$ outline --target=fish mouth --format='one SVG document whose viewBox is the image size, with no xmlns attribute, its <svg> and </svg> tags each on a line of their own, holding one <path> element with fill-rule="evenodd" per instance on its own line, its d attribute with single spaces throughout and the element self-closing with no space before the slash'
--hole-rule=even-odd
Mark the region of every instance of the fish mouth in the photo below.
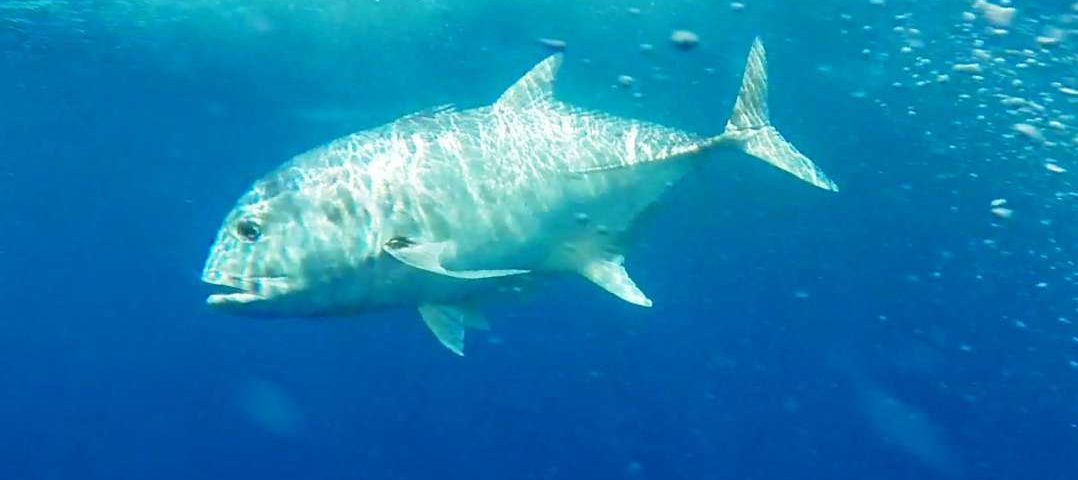
<svg viewBox="0 0 1078 480">
<path fill-rule="evenodd" d="M 275 296 L 286 292 L 286 277 L 243 277 L 210 270 L 204 273 L 201 280 L 206 283 L 218 288 L 221 292 L 210 294 L 206 299 L 206 304 L 213 307 L 228 306 L 239 306 L 268 300 Z"/>
<path fill-rule="evenodd" d="M 257 294 L 240 291 L 242 292 L 210 294 L 206 299 L 206 304 L 211 306 L 241 305 L 265 300 L 266 298 Z"/>
</svg>

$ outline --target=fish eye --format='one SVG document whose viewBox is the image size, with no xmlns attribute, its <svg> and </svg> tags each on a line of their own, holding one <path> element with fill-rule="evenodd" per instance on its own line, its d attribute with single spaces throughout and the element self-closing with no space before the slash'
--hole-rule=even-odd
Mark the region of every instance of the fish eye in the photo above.
<svg viewBox="0 0 1078 480">
<path fill-rule="evenodd" d="M 257 241 L 262 236 L 262 229 L 258 222 L 252 219 L 243 219 L 238 222 L 236 226 L 236 233 L 242 238 L 248 241 L 253 242 Z"/>
</svg>

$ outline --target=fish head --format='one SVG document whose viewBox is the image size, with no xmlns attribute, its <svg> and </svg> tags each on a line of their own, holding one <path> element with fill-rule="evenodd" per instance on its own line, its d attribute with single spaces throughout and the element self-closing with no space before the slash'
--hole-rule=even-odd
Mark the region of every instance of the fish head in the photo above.
<svg viewBox="0 0 1078 480">
<path fill-rule="evenodd" d="M 364 210 L 355 206 L 355 201 L 332 188 L 280 188 L 281 180 L 273 175 L 256 183 L 236 204 L 223 221 L 202 272 L 202 281 L 224 290 L 207 297 L 207 305 L 234 313 L 266 316 L 335 314 L 361 305 L 367 292 L 365 276 L 356 274 L 377 255 L 377 249 L 367 249 L 367 222 L 362 218 Z"/>
</svg>

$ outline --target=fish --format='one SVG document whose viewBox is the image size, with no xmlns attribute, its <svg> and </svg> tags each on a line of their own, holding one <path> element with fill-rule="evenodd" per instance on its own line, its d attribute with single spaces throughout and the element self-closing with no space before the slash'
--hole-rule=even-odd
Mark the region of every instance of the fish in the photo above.
<svg viewBox="0 0 1078 480">
<path fill-rule="evenodd" d="M 480 310 L 485 299 L 523 279 L 544 275 L 577 275 L 626 302 L 647 308 L 654 304 L 625 270 L 625 255 L 643 214 L 655 207 L 658 199 L 701 165 L 727 152 L 742 151 L 823 190 L 838 191 L 837 185 L 781 135 L 769 120 L 765 48 L 758 37 L 752 44 L 733 111 L 720 135 L 704 135 L 570 105 L 554 98 L 553 87 L 564 54 L 556 53 L 541 61 L 489 105 L 465 110 L 446 105 L 402 117 L 390 123 L 346 136 L 298 155 L 255 182 L 224 219 L 204 265 L 201 280 L 217 290 L 206 298 L 207 305 L 231 314 L 266 317 L 348 317 L 386 309 L 413 307 L 440 343 L 457 355 L 464 355 L 466 331 L 490 328 Z"/>
</svg>

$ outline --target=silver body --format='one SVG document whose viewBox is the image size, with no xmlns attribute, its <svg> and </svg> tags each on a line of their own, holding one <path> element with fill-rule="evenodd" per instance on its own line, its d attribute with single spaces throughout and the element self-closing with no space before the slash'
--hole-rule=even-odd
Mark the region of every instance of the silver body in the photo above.
<svg viewBox="0 0 1078 480">
<path fill-rule="evenodd" d="M 788 145 L 768 123 L 762 46 L 756 43 L 734 115 L 722 136 L 706 137 L 654 124 L 576 108 L 552 99 L 552 85 L 561 56 L 553 56 L 538 65 L 490 106 L 462 111 L 445 108 L 408 116 L 381 127 L 348 136 L 298 156 L 254 184 L 225 221 L 203 272 L 204 281 L 239 291 L 210 296 L 209 304 L 239 312 L 279 315 L 320 315 L 349 314 L 386 306 L 417 305 L 441 342 L 460 354 L 464 328 L 483 323 L 462 307 L 507 281 L 541 272 L 576 272 L 629 302 L 647 306 L 652 304 L 626 275 L 621 254 L 637 217 L 704 158 L 712 157 L 721 146 L 735 146 L 826 189 L 835 187 L 810 161 Z"/>
</svg>

